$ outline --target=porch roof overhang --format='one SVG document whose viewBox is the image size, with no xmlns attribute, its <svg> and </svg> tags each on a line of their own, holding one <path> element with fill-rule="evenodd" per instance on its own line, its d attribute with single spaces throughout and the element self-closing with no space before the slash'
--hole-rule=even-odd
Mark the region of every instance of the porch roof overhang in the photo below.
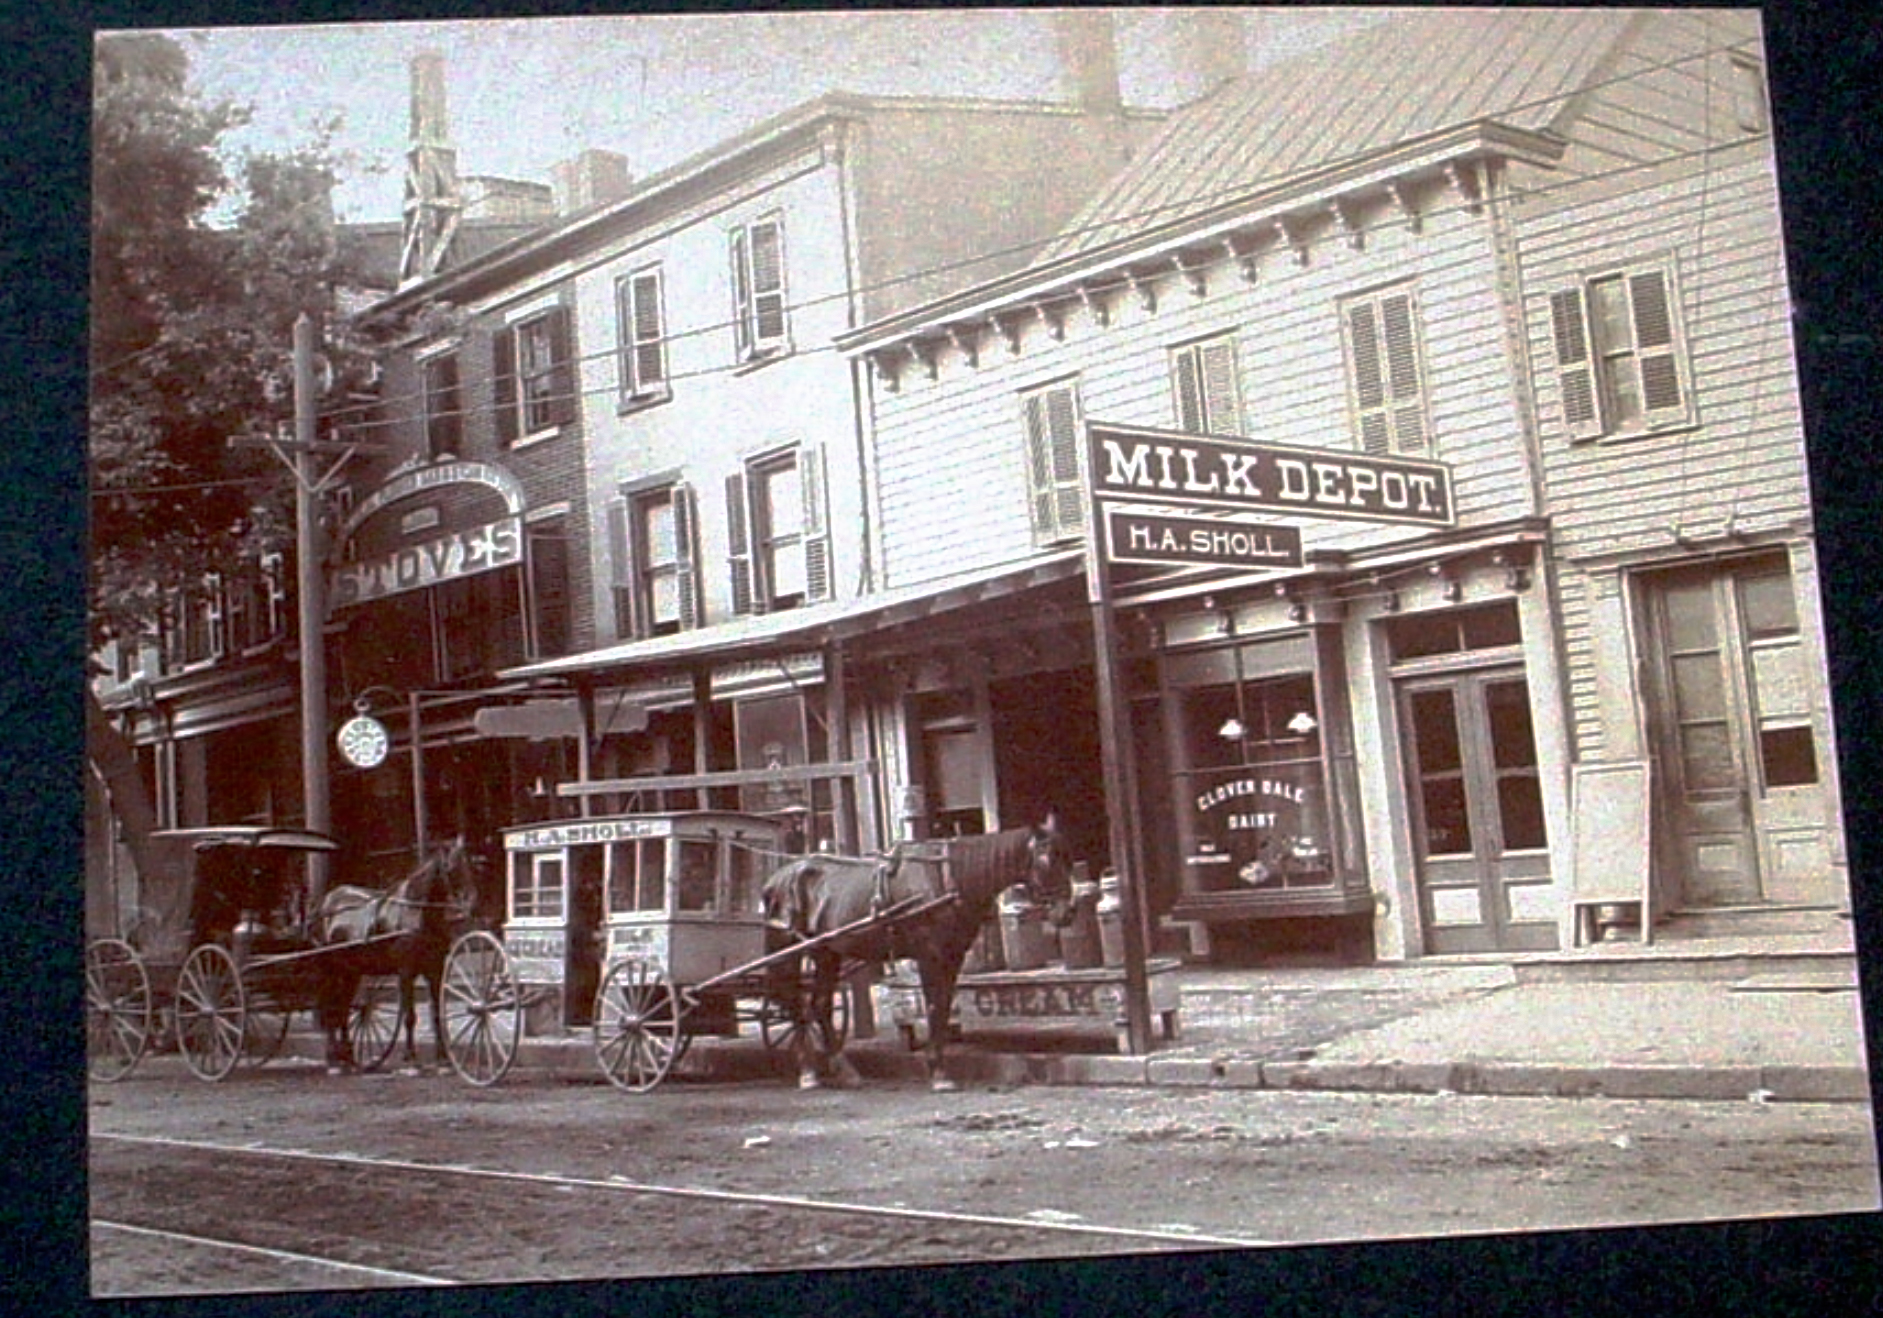
<svg viewBox="0 0 1883 1318">
<path fill-rule="evenodd" d="M 506 679 L 576 682 L 637 672 L 686 670 L 710 663 L 778 657 L 913 624 L 974 605 L 1013 596 L 1081 574 L 1085 562 L 1082 548 L 1033 557 L 1023 562 L 874 593 L 859 598 L 740 618 L 732 622 L 655 638 L 634 641 L 505 670 L 498 675 Z"/>
</svg>

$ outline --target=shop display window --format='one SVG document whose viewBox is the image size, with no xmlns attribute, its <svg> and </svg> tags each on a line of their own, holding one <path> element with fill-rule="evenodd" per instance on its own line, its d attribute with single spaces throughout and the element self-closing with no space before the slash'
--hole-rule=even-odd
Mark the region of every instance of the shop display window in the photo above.
<svg viewBox="0 0 1883 1318">
<path fill-rule="evenodd" d="M 1265 891 L 1331 885 L 1335 877 L 1323 736 L 1313 671 L 1272 673 L 1277 660 L 1312 663 L 1306 647 L 1269 645 L 1183 656 L 1172 659 L 1175 764 L 1173 783 L 1182 860 L 1190 872 L 1187 888 L 1197 892 Z M 1271 675 L 1238 677 L 1237 666 Z"/>
</svg>

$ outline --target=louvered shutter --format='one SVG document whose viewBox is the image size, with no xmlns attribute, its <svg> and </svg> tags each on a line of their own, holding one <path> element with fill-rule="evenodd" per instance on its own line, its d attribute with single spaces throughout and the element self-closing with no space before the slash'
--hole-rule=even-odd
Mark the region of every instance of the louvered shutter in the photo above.
<svg viewBox="0 0 1883 1318">
<path fill-rule="evenodd" d="M 802 530 L 806 577 L 806 603 L 830 599 L 832 594 L 831 549 L 829 532 L 824 450 L 823 445 L 807 445 L 799 451 L 800 485 L 803 504 Z"/>
<path fill-rule="evenodd" d="M 1174 357 L 1175 383 L 1179 430 L 1198 432 L 1208 429 L 1199 371 L 1198 350 L 1192 347 L 1179 350 Z"/>
<path fill-rule="evenodd" d="M 630 523 L 630 506 L 626 500 L 618 499 L 609 502 L 606 509 L 608 546 L 611 571 L 611 583 L 617 635 L 624 639 L 642 635 L 636 586 L 638 572 L 634 550 L 634 540 Z"/>
<path fill-rule="evenodd" d="M 527 548 L 535 658 L 553 657 L 567 653 L 570 639 L 570 609 L 566 526 L 561 518 L 530 527 Z"/>
<path fill-rule="evenodd" d="M 782 227 L 776 220 L 754 226 L 751 237 L 753 311 L 758 348 L 781 342 L 785 336 L 784 261 Z"/>
<path fill-rule="evenodd" d="M 558 306 L 547 312 L 547 336 L 550 358 L 548 393 L 545 405 L 548 426 L 560 426 L 573 422 L 577 413 L 576 374 L 572 338 L 571 318 L 567 306 Z"/>
<path fill-rule="evenodd" d="M 1244 426 L 1235 371 L 1235 358 L 1232 345 L 1227 339 L 1199 345 L 1198 356 L 1205 429 L 1220 434 L 1243 434 Z"/>
<path fill-rule="evenodd" d="M 743 615 L 758 611 L 754 588 L 750 542 L 749 511 L 743 472 L 728 476 L 726 482 L 729 556 L 734 614 Z"/>
<path fill-rule="evenodd" d="M 631 282 L 633 357 L 632 392 L 645 394 L 665 381 L 660 298 L 660 282 L 658 274 L 649 272 L 634 277 Z"/>
<path fill-rule="evenodd" d="M 734 308 L 735 356 L 742 361 L 752 351 L 752 300 L 745 230 L 736 228 L 730 235 L 730 266 L 733 284 Z"/>
<path fill-rule="evenodd" d="M 1629 276 L 1629 286 L 1644 405 L 1650 415 L 1683 410 L 1683 399 L 1674 352 L 1675 340 L 1667 283 L 1663 272 L 1655 270 Z"/>
<path fill-rule="evenodd" d="M 1024 399 L 1031 520 L 1035 541 L 1042 542 L 1054 539 L 1054 505 L 1051 476 L 1050 432 L 1046 418 L 1046 395 L 1034 394 Z"/>
<path fill-rule="evenodd" d="M 497 331 L 493 338 L 493 377 L 499 442 L 506 446 L 513 444 L 520 436 L 517 332 L 514 327 L 506 327 Z"/>
<path fill-rule="evenodd" d="M 1062 537 L 1076 534 L 1082 525 L 1082 495 L 1078 453 L 1079 431 L 1075 395 L 1070 387 L 1052 390 L 1047 399 L 1047 416 L 1051 432 L 1051 454 L 1055 512 L 1057 534 Z"/>
<path fill-rule="evenodd" d="M 1390 428 L 1385 409 L 1385 379 L 1382 365 L 1376 309 L 1370 301 L 1350 305 L 1347 314 L 1353 391 L 1362 450 L 1369 453 L 1384 453 L 1390 450 Z"/>
<path fill-rule="evenodd" d="M 1572 438 L 1585 439 L 1599 436 L 1604 428 L 1589 341 L 1584 293 L 1580 288 L 1570 288 L 1551 294 L 1551 319 L 1565 422 Z"/>
<path fill-rule="evenodd" d="M 1427 447 L 1423 393 L 1412 297 L 1408 294 L 1393 294 L 1382 299 L 1380 308 L 1385 340 L 1387 396 L 1394 449 L 1400 452 L 1424 451 Z"/>
<path fill-rule="evenodd" d="M 673 486 L 671 493 L 673 518 L 676 585 L 680 627 L 684 630 L 696 629 L 702 622 L 695 548 L 696 509 L 692 487 L 682 481 Z"/>
</svg>

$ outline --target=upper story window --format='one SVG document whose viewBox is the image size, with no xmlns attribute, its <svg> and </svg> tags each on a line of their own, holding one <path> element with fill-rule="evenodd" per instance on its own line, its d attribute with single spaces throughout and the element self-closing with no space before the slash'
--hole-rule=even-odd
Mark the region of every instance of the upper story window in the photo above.
<svg viewBox="0 0 1883 1318">
<path fill-rule="evenodd" d="M 1224 335 L 1171 350 L 1172 375 L 1178 430 L 1242 435 L 1244 428 L 1232 336 Z"/>
<path fill-rule="evenodd" d="M 1081 412 L 1077 381 L 1064 381 L 1029 392 L 1022 397 L 1027 454 L 1028 492 L 1035 545 L 1055 544 L 1081 536 L 1083 529 L 1083 495 L 1078 453 L 1081 436 Z"/>
<path fill-rule="evenodd" d="M 1411 289 L 1400 286 L 1344 301 L 1341 312 L 1347 364 L 1350 403 L 1360 449 L 1369 453 L 1424 453 L 1430 446 L 1425 378 L 1417 301 Z"/>
<path fill-rule="evenodd" d="M 650 267 L 617 279 L 616 288 L 619 352 L 618 365 L 620 400 L 623 406 L 637 405 L 669 396 L 662 298 L 662 279 L 659 267 Z"/>
<path fill-rule="evenodd" d="M 226 639 L 222 581 L 219 575 L 209 574 L 199 583 L 183 590 L 170 599 L 163 610 L 161 633 L 163 666 L 168 672 L 213 661 L 226 653 Z"/>
<path fill-rule="evenodd" d="M 285 594 L 283 556 L 277 553 L 263 556 L 254 569 L 229 579 L 224 590 L 224 615 L 228 646 L 231 652 L 239 653 L 265 645 L 285 633 Z"/>
<path fill-rule="evenodd" d="M 695 541 L 696 513 L 692 489 L 681 481 L 627 493 L 608 508 L 617 632 L 622 638 L 639 638 L 669 634 L 699 626 Z"/>
<path fill-rule="evenodd" d="M 498 331 L 494 339 L 494 371 L 500 440 L 507 445 L 546 435 L 575 419 L 577 401 L 570 318 L 566 307 L 552 306 L 514 321 Z"/>
<path fill-rule="evenodd" d="M 729 237 L 732 287 L 734 294 L 733 315 L 736 357 L 741 363 L 784 353 L 789 350 L 782 220 L 773 216 L 733 229 Z"/>
<path fill-rule="evenodd" d="M 1550 295 L 1551 321 L 1565 424 L 1573 440 L 1643 433 L 1691 421 L 1691 398 L 1683 379 L 1681 340 L 1671 266 L 1646 265 L 1602 274 Z"/>
<path fill-rule="evenodd" d="M 832 592 L 830 554 L 822 446 L 806 446 L 753 459 L 727 480 L 730 559 L 734 613 L 776 611 L 830 598 Z"/>
<path fill-rule="evenodd" d="M 531 520 L 526 527 L 526 556 L 531 655 L 538 659 L 568 654 L 572 641 L 572 617 L 569 563 L 568 517 L 558 514 Z"/>
<path fill-rule="evenodd" d="M 429 457 L 435 460 L 442 456 L 462 454 L 463 415 L 458 354 L 454 350 L 428 356 L 422 362 L 424 420 Z"/>
</svg>

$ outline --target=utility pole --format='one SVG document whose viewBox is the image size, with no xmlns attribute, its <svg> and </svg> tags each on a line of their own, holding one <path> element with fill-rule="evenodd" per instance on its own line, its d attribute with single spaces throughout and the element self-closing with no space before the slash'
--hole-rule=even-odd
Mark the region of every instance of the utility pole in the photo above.
<svg viewBox="0 0 1883 1318">
<path fill-rule="evenodd" d="M 305 824 L 310 830 L 327 834 L 331 827 L 327 750 L 326 670 L 324 644 L 325 600 L 321 527 L 316 497 L 321 483 L 313 468 L 319 388 L 316 376 L 316 330 L 305 311 L 296 318 L 293 335 L 294 474 L 296 478 L 297 584 L 302 760 Z M 310 907 L 325 894 L 329 877 L 326 854 L 310 855 Z"/>
</svg>

